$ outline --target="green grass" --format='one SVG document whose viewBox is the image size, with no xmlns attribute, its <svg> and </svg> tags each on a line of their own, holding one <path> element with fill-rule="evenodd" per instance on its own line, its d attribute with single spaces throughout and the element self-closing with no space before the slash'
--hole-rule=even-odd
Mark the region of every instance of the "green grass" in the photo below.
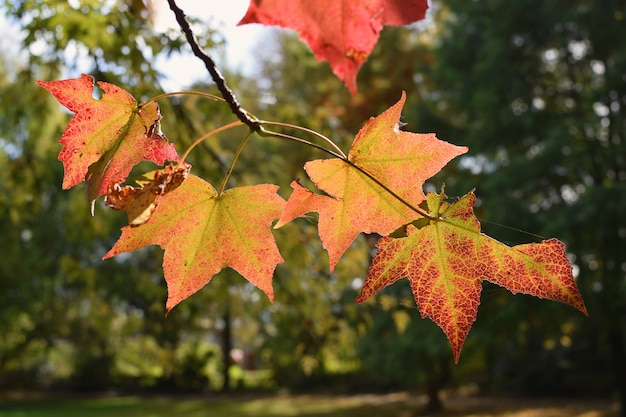
<svg viewBox="0 0 626 417">
<path fill-rule="evenodd" d="M 242 396 L 222 397 L 209 396 L 189 398 L 163 397 L 125 397 L 42 399 L 0 399 L 0 417 L 7 417 L 140 417 L 206 417 L 286 417 L 291 416 L 314 417 L 410 417 L 431 415 L 422 413 L 423 399 L 404 393 L 383 395 L 363 395 L 347 396 L 313 395 L 259 397 Z M 608 403 L 591 403 L 556 400 L 539 402 L 535 401 L 458 397 L 446 399 L 446 411 L 436 416 L 509 417 L 616 417 L 615 405 Z"/>
<path fill-rule="evenodd" d="M 64 399 L 10 400 L 0 401 L 0 416 L 5 417 L 81 417 L 85 416 L 92 417 L 161 417 L 178 416 L 191 417 L 210 416 L 248 417 L 327 416 L 349 417 L 365 415 L 374 417 L 378 415 L 383 416 L 396 415 L 400 409 L 408 410 L 407 405 L 402 405 L 397 401 L 387 401 L 372 407 L 364 396 L 340 397 L 297 396 L 293 397 L 278 396 L 267 398 L 254 398 L 238 397 L 210 399 L 178 399 L 170 397 L 159 397 L 151 398 L 129 397 L 74 399 Z"/>
</svg>

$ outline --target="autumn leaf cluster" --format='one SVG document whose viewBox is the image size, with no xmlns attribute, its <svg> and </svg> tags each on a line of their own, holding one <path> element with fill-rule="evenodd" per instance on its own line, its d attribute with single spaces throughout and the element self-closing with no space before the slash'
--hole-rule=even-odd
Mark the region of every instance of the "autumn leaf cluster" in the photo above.
<svg viewBox="0 0 626 417">
<path fill-rule="evenodd" d="M 382 236 L 357 301 L 363 302 L 399 279 L 407 278 L 422 316 L 430 318 L 440 326 L 450 341 L 456 361 L 477 314 L 483 280 L 495 283 L 515 293 L 524 293 L 569 304 L 586 314 L 586 308 L 576 286 L 564 244 L 555 239 L 511 247 L 483 235 L 472 209 L 476 200 L 473 191 L 450 203 L 444 192 L 424 194 L 423 183 L 468 149 L 438 139 L 434 134 L 419 134 L 402 131 L 400 119 L 406 96 L 377 117 L 368 120 L 355 137 L 348 154 L 327 151 L 334 157 L 306 162 L 305 169 L 316 189 L 307 189 L 297 181 L 292 182 L 293 191 L 287 201 L 277 194 L 278 185 L 264 184 L 228 189 L 218 188 L 190 172 L 193 168 L 180 157 L 159 126 L 161 117 L 157 102 L 137 103 L 131 94 L 112 84 L 97 82 L 102 98 L 93 98 L 94 81 L 88 74 L 74 79 L 38 82 L 75 115 L 62 135 L 59 159 L 65 168 L 64 190 L 86 180 L 88 184 L 88 197 L 92 205 L 103 194 L 107 206 L 127 212 L 129 222 L 115 245 L 104 255 L 104 259 L 152 245 L 159 245 L 165 250 L 163 267 L 168 289 L 167 312 L 207 284 L 222 268 L 231 267 L 266 294 L 271 302 L 274 297 L 272 279 L 276 266 L 283 261 L 276 244 L 273 229 L 311 212 L 318 212 L 318 232 L 333 269 L 353 240 L 362 232 Z M 402 10 L 382 0 L 309 2 L 253 1 L 241 23 L 257 22 L 296 28 L 321 60 L 326 59 L 351 92 L 356 92 L 356 73 L 371 51 L 384 24 L 403 25 L 425 17 L 426 1 L 409 1 Z M 134 166 L 145 159 L 162 167 L 130 182 L 128 176 Z"/>
</svg>

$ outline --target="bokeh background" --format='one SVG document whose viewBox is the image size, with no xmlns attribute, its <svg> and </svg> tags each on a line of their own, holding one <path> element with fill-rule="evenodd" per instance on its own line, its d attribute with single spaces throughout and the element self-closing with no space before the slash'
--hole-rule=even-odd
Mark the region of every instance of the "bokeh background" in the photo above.
<svg viewBox="0 0 626 417">
<path fill-rule="evenodd" d="M 207 75 L 193 78 L 181 67 L 179 73 L 166 63 L 190 54 L 178 29 L 156 25 L 158 3 L 145 0 L 4 0 L 0 7 L 4 29 L 0 47 L 0 386 L 3 392 L 211 393 L 216 392 L 410 392 L 424 395 L 426 407 L 439 408 L 449 394 L 466 395 L 600 399 L 621 404 L 619 415 L 626 416 L 626 2 L 621 0 L 556 0 L 513 2 L 502 0 L 434 0 L 427 23 L 386 30 L 358 78 L 359 92 L 354 98 L 290 31 L 266 29 L 258 31 L 243 66 L 228 59 L 229 45 L 218 16 L 191 16 L 200 43 L 216 58 L 242 105 L 261 118 L 306 126 L 335 139 L 345 151 L 363 122 L 397 102 L 403 90 L 409 95 L 403 113 L 406 131 L 436 132 L 439 138 L 470 148 L 424 186 L 432 192 L 445 183 L 447 195 L 459 196 L 474 188 L 479 199 L 476 211 L 486 233 L 510 245 L 555 237 L 565 242 L 590 318 L 565 305 L 516 294 L 485 282 L 478 317 L 456 366 L 443 332 L 432 322 L 421 319 L 405 279 L 360 306 L 353 303 L 365 275 L 376 236 L 359 236 L 332 273 L 316 232 L 316 217 L 297 220 L 274 233 L 285 262 L 276 269 L 274 304 L 235 272 L 226 270 L 164 318 L 166 291 L 161 268 L 162 250 L 150 248 L 102 262 L 101 257 L 115 242 L 126 217 L 97 203 L 95 217 L 90 216 L 84 185 L 63 192 L 58 140 L 71 115 L 34 81 L 77 77 L 84 72 L 127 89 L 141 101 L 178 86 L 216 93 Z M 300 144 L 255 137 L 242 155 L 228 186 L 269 182 L 282 185 L 280 193 L 287 198 L 291 180 L 304 177 L 303 162 L 325 156 Z M 192 96 L 161 100 L 163 131 L 181 152 L 200 135 L 234 119 L 226 105 Z M 202 144 L 189 156 L 194 172 L 217 184 L 244 132 L 234 130 Z"/>
</svg>

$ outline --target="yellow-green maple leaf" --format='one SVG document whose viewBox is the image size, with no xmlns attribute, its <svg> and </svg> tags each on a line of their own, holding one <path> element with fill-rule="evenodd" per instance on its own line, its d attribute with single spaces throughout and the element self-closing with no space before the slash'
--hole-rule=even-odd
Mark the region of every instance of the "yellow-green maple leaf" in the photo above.
<svg viewBox="0 0 626 417">
<path fill-rule="evenodd" d="M 152 244 L 157 244 L 165 249 L 163 267 L 168 289 L 167 312 L 207 284 L 215 274 L 225 267 L 230 266 L 265 293 L 273 302 L 272 276 L 277 264 L 283 262 L 271 231 L 271 222 L 280 216 L 285 202 L 276 192 L 279 186 L 265 184 L 229 189 L 219 196 L 211 185 L 197 176 L 189 175 L 185 181 L 173 191 L 160 196 L 159 204 L 146 222 L 135 227 L 127 226 L 123 228 L 121 238 L 103 258 L 109 258 L 123 252 L 133 251 Z"/>
</svg>

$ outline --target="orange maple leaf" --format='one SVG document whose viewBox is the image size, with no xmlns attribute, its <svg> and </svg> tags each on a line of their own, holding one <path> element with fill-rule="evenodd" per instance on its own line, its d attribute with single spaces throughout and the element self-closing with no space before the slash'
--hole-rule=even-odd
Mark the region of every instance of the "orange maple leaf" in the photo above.
<svg viewBox="0 0 626 417">
<path fill-rule="evenodd" d="M 92 204 L 97 197 L 106 193 L 107 189 L 111 184 L 124 182 L 133 166 L 144 160 L 152 161 L 161 166 L 168 160 L 176 162 L 179 158 L 173 146 L 160 131 L 160 116 L 158 104 L 151 102 L 139 108 L 132 95 L 117 86 L 104 82 L 97 83 L 103 94 L 100 100 L 93 98 L 94 81 L 91 76 L 83 74 L 80 78 L 54 81 L 36 81 L 39 85 L 46 89 L 63 105 L 76 114 L 69 123 L 60 140 L 62 147 L 58 157 L 64 166 L 63 189 L 69 189 L 84 180 L 88 180 L 88 196 Z"/>
<path fill-rule="evenodd" d="M 344 82 L 352 95 L 356 94 L 356 75 L 362 64 L 366 61 L 378 40 L 383 25 L 399 26 L 422 20 L 429 5 L 426 0 L 409 0 L 402 2 L 391 0 L 252 0 L 246 14 L 238 24 L 259 23 L 279 26 L 296 30 L 312 50 L 319 61 L 326 60 L 337 77 Z"/>
<path fill-rule="evenodd" d="M 286 202 L 276 194 L 278 186 L 266 184 L 231 189 L 218 196 L 213 186 L 196 176 L 190 175 L 179 187 L 168 193 L 160 196 L 159 204 L 146 222 L 135 227 L 125 226 L 118 241 L 103 259 L 125 252 L 133 251 L 152 244 L 157 244 L 165 249 L 163 267 L 168 289 L 167 312 L 207 284 L 215 274 L 225 267 L 230 266 L 253 284 L 265 292 L 269 299 L 273 302 L 272 276 L 277 264 L 283 262 L 271 231 L 271 222 L 279 217 Z"/>
<path fill-rule="evenodd" d="M 312 211 L 320 213 L 318 229 L 321 240 L 329 254 L 331 270 L 351 243 L 360 232 L 375 233 L 386 235 L 419 216 L 415 209 L 425 198 L 422 187 L 424 181 L 436 173 L 453 158 L 467 151 L 467 147 L 460 147 L 437 139 L 434 134 L 418 134 L 400 131 L 399 120 L 405 97 L 404 92 L 399 102 L 377 117 L 370 119 L 358 133 L 347 156 L 350 163 L 338 158 L 306 162 L 305 168 L 308 175 L 320 189 L 331 197 L 311 193 L 296 182 L 292 183 L 294 190 L 281 217 L 275 227 L 279 227 L 295 218 Z M 355 166 L 368 173 L 410 205 L 403 203 Z"/>
<path fill-rule="evenodd" d="M 483 280 L 498 284 L 514 293 L 524 293 L 569 304 L 587 315 L 587 310 L 574 280 L 572 269 L 565 252 L 565 244 L 555 239 L 509 247 L 481 233 L 480 225 L 473 212 L 472 208 L 476 200 L 474 193 L 470 192 L 452 204 L 443 201 L 447 196 L 430 192 L 427 198 L 427 205 L 432 218 L 427 226 L 420 228 L 410 225 L 406 228 L 407 236 L 402 238 L 382 237 L 377 244 L 378 249 L 356 302 L 362 302 L 385 287 L 407 276 L 422 317 L 429 317 L 442 328 L 450 342 L 457 363 L 464 342 L 477 315 Z"/>
</svg>

